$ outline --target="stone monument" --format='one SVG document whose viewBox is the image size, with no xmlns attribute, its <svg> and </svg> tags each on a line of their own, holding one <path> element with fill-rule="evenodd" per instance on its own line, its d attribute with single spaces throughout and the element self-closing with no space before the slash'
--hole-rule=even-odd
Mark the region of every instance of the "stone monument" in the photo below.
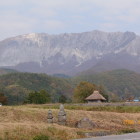
<svg viewBox="0 0 140 140">
<path fill-rule="evenodd" d="M 61 125 L 66 125 L 66 113 L 64 109 L 64 107 L 61 103 L 60 108 L 60 110 L 58 114 L 58 124 Z"/>
<path fill-rule="evenodd" d="M 52 111 L 50 110 L 48 111 L 47 122 L 49 123 L 53 123 L 53 118 Z"/>
<path fill-rule="evenodd" d="M 84 118 L 82 119 L 76 123 L 76 127 L 78 128 L 82 128 L 91 129 L 95 127 L 96 126 L 95 123 L 94 123 L 90 120 L 88 118 Z"/>
</svg>

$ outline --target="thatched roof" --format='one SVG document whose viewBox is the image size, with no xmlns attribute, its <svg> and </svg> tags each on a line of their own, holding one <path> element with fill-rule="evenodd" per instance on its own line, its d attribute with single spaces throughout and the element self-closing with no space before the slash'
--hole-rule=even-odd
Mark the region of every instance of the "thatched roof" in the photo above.
<svg viewBox="0 0 140 140">
<path fill-rule="evenodd" d="M 107 100 L 98 92 L 100 91 L 94 91 L 93 94 L 92 94 L 85 99 L 86 100 L 105 100 L 103 101 Z"/>
</svg>

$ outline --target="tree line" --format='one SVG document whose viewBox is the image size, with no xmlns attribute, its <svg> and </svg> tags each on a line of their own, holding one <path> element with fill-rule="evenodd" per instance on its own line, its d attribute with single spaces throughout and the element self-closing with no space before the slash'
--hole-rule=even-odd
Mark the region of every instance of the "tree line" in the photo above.
<svg viewBox="0 0 140 140">
<path fill-rule="evenodd" d="M 73 95 L 72 98 L 69 98 L 63 94 L 60 94 L 56 102 L 61 103 L 68 103 L 72 102 L 77 103 L 83 103 L 85 102 L 85 98 L 92 94 L 94 90 L 98 90 L 100 93 L 101 94 L 108 100 L 108 97 L 107 92 L 104 87 L 100 85 L 101 86 L 98 86 L 94 84 L 87 82 L 83 81 L 81 82 L 75 87 L 73 91 Z M 43 89 L 44 90 L 36 91 L 31 91 L 24 97 L 22 103 L 20 100 L 21 104 L 39 104 L 52 103 L 54 102 L 53 98 L 54 95 L 51 94 L 47 91 Z M 3 104 L 7 104 L 8 102 L 8 97 L 7 97 L 3 94 L 1 92 L 0 97 L 0 102 Z M 18 102 L 17 103 L 18 105 Z"/>
</svg>

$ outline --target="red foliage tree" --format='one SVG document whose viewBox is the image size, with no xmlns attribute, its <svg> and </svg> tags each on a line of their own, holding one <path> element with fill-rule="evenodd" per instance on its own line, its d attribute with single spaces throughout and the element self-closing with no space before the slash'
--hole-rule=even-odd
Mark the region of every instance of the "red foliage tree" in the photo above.
<svg viewBox="0 0 140 140">
<path fill-rule="evenodd" d="M 6 95 L 5 97 L 3 93 L 0 93 L 0 103 L 5 104 L 3 105 L 7 104 L 8 101 Z"/>
</svg>

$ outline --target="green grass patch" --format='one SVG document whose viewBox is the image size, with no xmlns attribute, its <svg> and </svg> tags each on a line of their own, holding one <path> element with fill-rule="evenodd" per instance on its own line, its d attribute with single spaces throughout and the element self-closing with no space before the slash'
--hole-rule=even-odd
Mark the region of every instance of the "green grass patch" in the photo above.
<svg viewBox="0 0 140 140">
<path fill-rule="evenodd" d="M 36 136 L 32 139 L 35 140 L 49 140 L 51 139 L 47 136 L 43 135 L 40 135 Z"/>
<path fill-rule="evenodd" d="M 123 130 L 119 131 L 119 134 L 125 134 L 130 133 L 134 133 L 139 132 L 135 129 L 121 129 Z"/>
<path fill-rule="evenodd" d="M 71 105 L 65 105 L 65 109 L 72 110 L 78 110 L 93 111 L 104 111 L 111 112 L 126 113 L 140 113 L 140 106 L 89 106 L 75 105 L 69 104 Z M 51 109 L 59 109 L 59 105 L 58 104 L 54 105 L 56 104 L 52 105 L 36 105 L 35 106 L 33 105 L 29 107 L 36 108 Z"/>
<path fill-rule="evenodd" d="M 77 105 L 70 104 L 66 104 L 64 105 L 65 109 L 70 110 L 78 110 L 93 111 L 104 111 L 111 112 L 126 113 L 140 113 L 140 106 L 89 106 L 79 105 L 81 104 Z M 24 107 L 28 107 L 35 108 L 50 109 L 59 109 L 60 104 L 51 104 L 47 105 L 46 104 L 42 105 L 28 105 Z"/>
</svg>

